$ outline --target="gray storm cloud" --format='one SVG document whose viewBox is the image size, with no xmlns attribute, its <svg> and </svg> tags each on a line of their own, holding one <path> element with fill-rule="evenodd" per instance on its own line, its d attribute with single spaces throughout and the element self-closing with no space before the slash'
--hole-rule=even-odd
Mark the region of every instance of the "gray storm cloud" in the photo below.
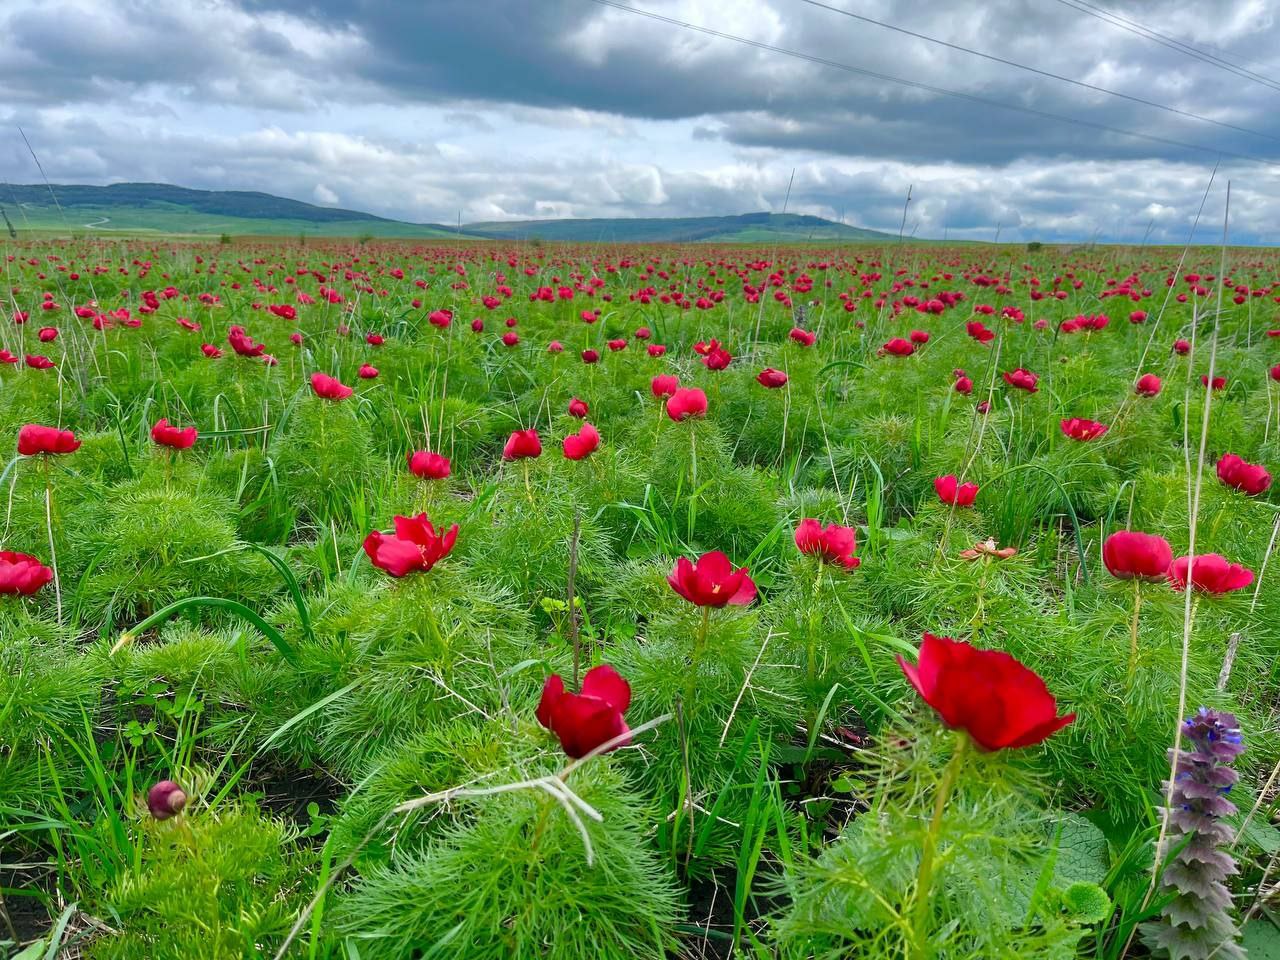
<svg viewBox="0 0 1280 960">
<path fill-rule="evenodd" d="M 51 178 L 69 183 L 157 179 L 197 187 L 257 189 L 414 220 L 495 219 L 561 213 L 577 216 L 665 216 L 780 209 L 794 170 L 788 208 L 896 231 L 906 186 L 914 188 L 910 224 L 920 236 L 991 237 L 998 223 L 1010 238 L 1139 240 L 1183 241 L 1218 152 L 1258 157 L 1259 163 L 1227 157 L 1218 178 L 1234 180 L 1236 237 L 1259 242 L 1275 240 L 1280 114 L 1270 107 L 1279 88 L 1243 78 L 1051 0 L 893 4 L 885 0 L 836 0 L 835 6 L 1247 129 L 1229 130 L 1063 84 L 888 31 L 794 0 L 650 0 L 645 9 L 782 48 L 959 91 L 1020 110 L 938 95 L 680 29 L 585 0 L 439 0 L 429 3 L 377 0 L 217 0 L 162 9 L 133 0 L 10 0 L 0 13 L 10 55 L 0 59 L 0 176 L 19 183 L 36 180 L 35 168 L 14 127 L 23 125 Z M 1269 78 L 1280 75 L 1279 29 L 1267 5 L 1256 0 L 1221 0 L 1211 20 L 1190 0 L 1116 4 L 1111 10 Z M 1056 122 L 1043 114 L 1064 114 L 1086 125 Z"/>
</svg>

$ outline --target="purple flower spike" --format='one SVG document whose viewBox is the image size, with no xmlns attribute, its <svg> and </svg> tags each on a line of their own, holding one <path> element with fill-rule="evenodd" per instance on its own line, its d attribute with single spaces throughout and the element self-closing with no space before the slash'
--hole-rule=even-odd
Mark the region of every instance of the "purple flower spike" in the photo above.
<svg viewBox="0 0 1280 960">
<path fill-rule="evenodd" d="M 1232 902 L 1226 879 L 1239 872 L 1230 854 L 1221 848 L 1232 840 L 1232 828 L 1223 820 L 1238 808 L 1226 797 L 1239 775 L 1230 766 L 1245 748 L 1235 716 L 1203 707 L 1183 724 L 1183 746 L 1176 758 L 1168 833 L 1159 855 L 1165 866 L 1161 879 L 1162 892 L 1173 897 L 1158 919 L 1143 926 L 1143 938 L 1156 956 L 1180 960 L 1243 960 L 1246 955 L 1236 941 L 1238 934 L 1231 910 Z"/>
</svg>

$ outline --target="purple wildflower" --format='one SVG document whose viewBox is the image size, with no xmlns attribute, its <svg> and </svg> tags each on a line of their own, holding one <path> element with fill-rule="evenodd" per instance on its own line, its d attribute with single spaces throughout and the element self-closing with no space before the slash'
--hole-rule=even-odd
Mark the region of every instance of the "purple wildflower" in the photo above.
<svg viewBox="0 0 1280 960">
<path fill-rule="evenodd" d="M 1161 878 L 1162 893 L 1173 896 L 1158 920 L 1144 925 L 1143 938 L 1156 956 L 1179 960 L 1242 960 L 1247 955 L 1236 942 L 1237 931 L 1232 915 L 1232 897 L 1225 880 L 1239 872 L 1231 855 L 1222 848 L 1232 839 L 1232 829 L 1224 820 L 1238 809 L 1227 797 L 1239 774 L 1230 767 L 1245 748 L 1235 716 L 1202 707 L 1183 727 L 1183 749 L 1177 753 L 1167 836 L 1158 856 L 1166 863 Z"/>
</svg>

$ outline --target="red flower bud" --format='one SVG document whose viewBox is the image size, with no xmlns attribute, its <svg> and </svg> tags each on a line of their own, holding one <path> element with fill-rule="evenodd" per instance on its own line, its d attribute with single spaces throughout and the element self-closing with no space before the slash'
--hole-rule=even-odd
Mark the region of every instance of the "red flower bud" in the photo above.
<svg viewBox="0 0 1280 960">
<path fill-rule="evenodd" d="M 188 798 L 186 794 L 178 784 L 171 780 L 165 780 L 157 783 L 147 793 L 147 806 L 152 816 L 157 820 L 167 820 L 180 813 L 187 804 Z"/>
</svg>

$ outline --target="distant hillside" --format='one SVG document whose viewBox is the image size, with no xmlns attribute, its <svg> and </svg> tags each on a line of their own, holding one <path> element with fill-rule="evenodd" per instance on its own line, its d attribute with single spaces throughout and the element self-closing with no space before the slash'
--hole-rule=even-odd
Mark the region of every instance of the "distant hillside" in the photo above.
<svg viewBox="0 0 1280 960">
<path fill-rule="evenodd" d="M 443 238 L 456 236 L 456 229 L 393 220 L 358 211 L 319 206 L 266 193 L 243 191 L 207 191 L 153 183 L 121 183 L 103 186 L 53 184 L 56 206 L 46 185 L 16 185 L 0 188 L 0 200 L 15 230 L 188 234 L 310 235 L 344 237 L 367 235 L 391 238 Z"/>
<path fill-rule="evenodd" d="M 896 239 L 886 233 L 849 226 L 815 216 L 759 212 L 734 216 L 683 218 L 628 218 L 543 220 L 473 223 L 464 225 L 463 230 L 468 233 L 503 239 L 538 239 L 555 242 L 795 242 L 813 240 L 836 240 L 855 241 Z"/>
<path fill-rule="evenodd" d="M 816 216 L 759 212 L 733 216 L 682 218 L 626 218 L 538 220 L 465 224 L 461 227 L 411 223 L 351 210 L 320 206 L 259 192 L 198 190 L 157 183 L 122 183 L 103 186 L 54 184 L 55 204 L 46 185 L 0 186 L 0 206 L 19 235 L 28 230 L 55 233 L 296 236 L 302 234 L 314 236 L 422 239 L 487 239 L 598 243 L 617 242 L 640 243 L 740 242 L 787 243 L 814 241 L 882 241 L 896 238 L 889 234 L 845 225 Z"/>
</svg>

